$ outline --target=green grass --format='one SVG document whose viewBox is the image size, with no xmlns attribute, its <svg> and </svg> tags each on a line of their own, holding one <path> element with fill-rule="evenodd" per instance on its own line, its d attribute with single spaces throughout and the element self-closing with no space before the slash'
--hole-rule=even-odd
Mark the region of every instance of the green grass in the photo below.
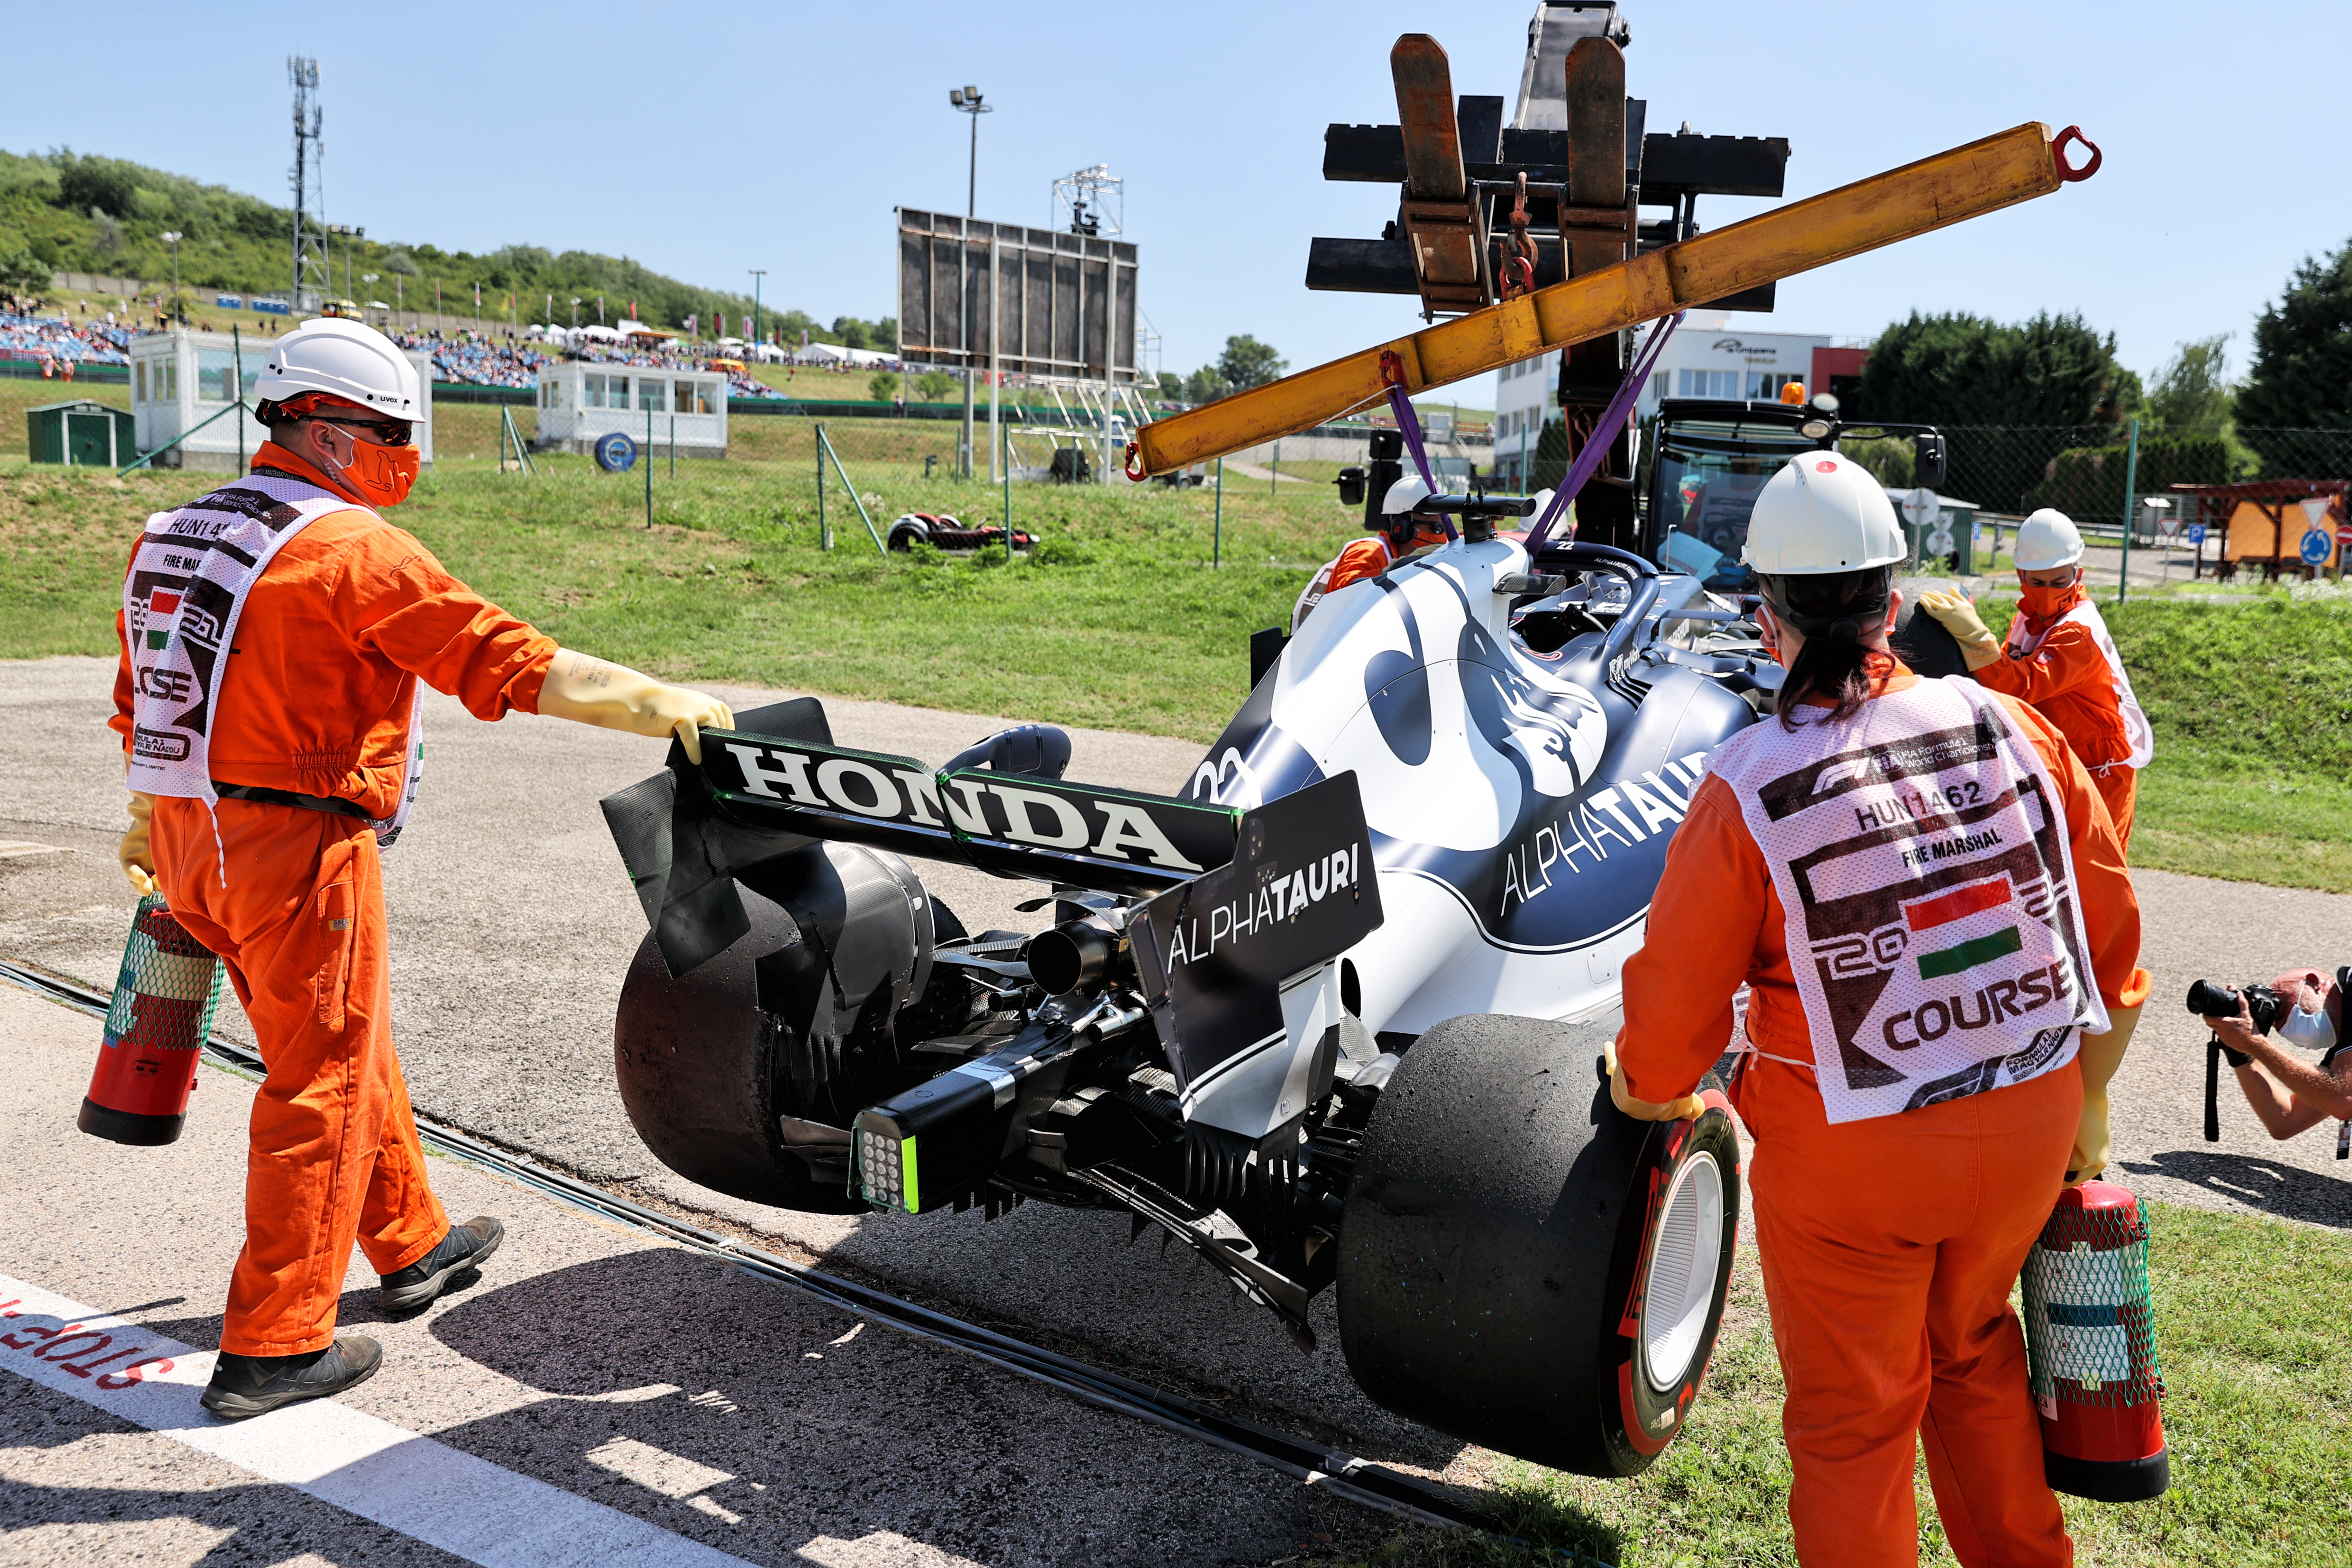
<svg viewBox="0 0 2352 1568">
<path fill-rule="evenodd" d="M 567 641 L 675 679 L 752 683 L 1211 740 L 1243 696 L 1249 632 L 1283 623 L 1306 574 L 1356 530 L 1328 484 L 1226 479 L 1222 570 L 1212 570 L 1213 497 L 1206 489 L 1014 486 L 1013 521 L 1048 542 L 1033 561 L 880 559 L 836 478 L 827 480 L 838 550 L 816 549 L 814 427 L 808 419 L 766 416 L 730 420 L 731 459 L 656 468 L 656 528 L 646 531 L 642 478 L 603 476 L 583 458 L 544 458 L 540 479 L 497 474 L 498 407 L 438 405 L 436 468 L 397 515 L 464 578 Z M 2274 589 L 2223 605 L 2142 595 L 2107 615 L 2158 733 L 2158 758 L 2142 777 L 2133 862 L 2195 874 L 2352 892 L 2352 603 L 2294 603 Z M 194 493 L 199 478 L 26 468 L 23 408 L 68 395 L 58 383 L 0 381 L 0 657 L 111 652 L 110 613 L 122 563 L 141 517 Z M 1001 489 L 949 478 L 956 428 L 949 423 L 879 418 L 828 420 L 827 429 L 878 526 L 904 510 L 942 510 L 992 522 L 1004 504 Z M 89 395 L 120 405 L 127 388 L 89 387 Z M 1986 605 L 1997 631 L 2013 606 Z"/>
<path fill-rule="evenodd" d="M 2341 1563 L 2352 1529 L 2352 1495 L 2342 1479 L 2352 1464 L 2352 1342 L 2341 1331 L 2341 1303 L 2352 1294 L 2352 1237 L 2261 1216 L 2233 1215 L 2153 1204 L 2151 1268 L 2173 1482 L 2162 1500 L 2128 1506 L 2062 1500 L 2082 1563 L 2109 1568 L 2203 1564 L 2288 1568 Z M 1495 1458 L 1484 1479 L 1496 1526 L 1536 1547 L 1579 1553 L 1632 1568 L 1760 1568 L 1794 1563 L 1786 1513 L 1790 1469 L 1779 1426 L 1782 1386 L 1749 1255 L 1744 1253 L 1734 1293 L 1741 1325 L 1726 1331 L 1687 1430 L 1650 1471 L 1631 1481 L 1601 1482 Z M 1486 1540 L 1411 1531 L 1360 1561 L 1371 1564 L 1530 1564 L 1558 1558 Z M 1950 1564 L 1922 1465 L 1916 1475 L 1922 1563 Z"/>
<path fill-rule="evenodd" d="M 444 406 L 436 437 L 443 458 L 395 516 L 476 587 L 566 642 L 676 679 L 758 684 L 1211 740 L 1246 694 L 1248 634 L 1286 620 L 1307 573 L 1355 531 L 1355 519 L 1325 492 L 1269 497 L 1228 486 L 1221 570 L 1212 568 L 1213 496 L 1150 487 L 1014 487 L 1014 521 L 1045 541 L 1030 559 L 881 556 L 835 480 L 827 481 L 836 550 L 817 548 L 814 466 L 805 421 L 773 418 L 738 426 L 795 460 L 680 463 L 676 479 L 656 466 L 656 528 L 646 530 L 641 475 L 604 476 L 583 458 L 543 458 L 538 479 L 496 472 L 495 408 Z M 0 658 L 112 652 L 111 608 L 138 520 L 192 493 L 196 475 L 111 476 L 22 464 L 0 468 Z M 894 420 L 831 426 L 878 526 L 903 510 L 952 510 L 971 521 L 996 521 L 1003 492 L 884 460 L 928 437 Z"/>
<path fill-rule="evenodd" d="M 2283 588 L 2249 593 L 2240 604 L 2211 604 L 2147 595 L 2100 605 L 2157 735 L 2156 759 L 2140 775 L 2131 858 L 2133 864 L 2212 877 L 2352 892 L 2352 602 L 2293 603 Z M 1987 603 L 1987 624 L 2004 634 L 2015 605 Z"/>
</svg>

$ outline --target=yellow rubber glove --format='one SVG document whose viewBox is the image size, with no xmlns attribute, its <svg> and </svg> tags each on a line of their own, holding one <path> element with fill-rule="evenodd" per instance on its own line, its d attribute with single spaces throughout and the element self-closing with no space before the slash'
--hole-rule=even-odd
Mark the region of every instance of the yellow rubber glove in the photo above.
<svg viewBox="0 0 2352 1568">
<path fill-rule="evenodd" d="M 1923 594 L 1918 601 L 1920 609 L 1944 626 L 1954 637 L 1970 670 L 1980 668 L 1998 661 L 2002 655 L 2000 642 L 1979 616 L 1970 601 L 1958 592 L 1937 590 Z"/>
<path fill-rule="evenodd" d="M 652 738 L 679 737 L 691 762 L 701 763 L 699 731 L 703 727 L 731 728 L 731 710 L 719 700 L 688 689 L 669 686 L 635 670 L 575 651 L 559 648 L 547 672 L 537 709 L 542 714 Z"/>
<path fill-rule="evenodd" d="M 1619 1072 L 1614 1041 L 1604 1049 L 1612 1100 L 1619 1110 L 1637 1120 L 1657 1121 L 1696 1119 L 1706 1111 L 1705 1101 L 1693 1093 L 1664 1103 L 1651 1102 L 1634 1098 L 1626 1091 L 1622 1076 Z"/>
<path fill-rule="evenodd" d="M 151 826 L 155 796 L 132 791 L 126 808 L 133 824 L 119 841 L 118 858 L 129 880 L 143 898 L 156 891 L 151 835 Z"/>
<path fill-rule="evenodd" d="M 2081 1037 L 2078 1055 L 2084 1079 L 2084 1103 L 2075 1142 L 2069 1160 L 2065 1184 L 2074 1187 L 2102 1173 L 2110 1155 L 2109 1104 L 2107 1088 L 2123 1058 L 2140 1017 L 2141 1007 L 2108 1007 L 2112 1028 L 2106 1034 Z"/>
</svg>

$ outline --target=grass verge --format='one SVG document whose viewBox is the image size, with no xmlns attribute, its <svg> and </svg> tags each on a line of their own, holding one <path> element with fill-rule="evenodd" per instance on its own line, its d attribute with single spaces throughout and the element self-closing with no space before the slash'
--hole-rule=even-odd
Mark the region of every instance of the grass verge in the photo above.
<svg viewBox="0 0 2352 1568">
<path fill-rule="evenodd" d="M 2352 1237 L 2272 1219 L 2150 1204 L 2151 1268 L 2173 1483 L 2161 1500 L 2119 1506 L 2062 1499 L 2081 1563 L 2109 1568 L 2213 1564 L 2239 1568 L 2309 1568 L 2342 1563 L 2352 1503 L 2341 1479 L 2352 1463 L 2352 1344 L 2341 1331 L 2340 1303 L 2352 1294 Z M 1560 1552 L 1633 1568 L 1773 1568 L 1795 1563 L 1786 1513 L 1790 1470 L 1779 1427 L 1782 1384 L 1760 1306 L 1752 1255 L 1744 1254 L 1734 1293 L 1738 1329 L 1727 1328 L 1687 1431 L 1643 1477 L 1615 1483 L 1566 1476 L 1497 1458 L 1483 1478 L 1496 1522 L 1528 1546 L 1412 1530 L 1355 1561 L 1381 1568 L 1420 1563 L 1461 1568 L 1558 1563 Z M 1916 1478 L 1922 1563 L 1950 1564 L 1922 1464 Z"/>
<path fill-rule="evenodd" d="M 653 529 L 646 529 L 644 474 L 604 476 L 582 458 L 545 458 L 537 479 L 497 472 L 498 408 L 450 404 L 436 408 L 439 462 L 396 516 L 474 585 L 569 642 L 673 678 L 772 686 L 1212 740 L 1243 697 L 1249 633 L 1286 622 L 1305 575 L 1356 530 L 1328 486 L 1227 479 L 1221 522 L 1213 491 L 1127 486 L 1013 487 L 1013 520 L 1045 542 L 1027 560 L 880 557 L 835 475 L 826 480 L 835 551 L 817 548 L 814 428 L 805 418 L 761 417 L 731 421 L 735 457 L 655 465 Z M 2158 735 L 2156 761 L 2141 776 L 2135 865 L 2352 893 L 2352 603 L 2294 603 L 2274 590 L 2221 605 L 2137 596 L 2107 616 Z M 145 513 L 180 501 L 206 481 L 197 475 L 106 473 L 0 465 L 0 658 L 112 652 L 111 609 L 130 542 Z M 910 509 L 997 521 L 1006 502 L 1001 488 L 922 472 L 922 458 L 951 457 L 953 426 L 879 418 L 826 423 L 876 524 Z M 0 437 L 22 440 L 21 407 L 54 396 L 47 384 L 0 384 Z M 1989 602 L 1985 613 L 2000 630 L 2012 606 Z"/>
</svg>

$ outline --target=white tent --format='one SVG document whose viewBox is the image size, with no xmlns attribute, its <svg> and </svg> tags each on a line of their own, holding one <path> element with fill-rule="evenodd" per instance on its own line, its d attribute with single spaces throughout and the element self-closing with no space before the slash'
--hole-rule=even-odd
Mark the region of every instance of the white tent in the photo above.
<svg viewBox="0 0 2352 1568">
<path fill-rule="evenodd" d="M 599 324 L 592 324 L 573 329 L 571 334 L 572 338 L 609 342 L 619 342 L 625 334 L 611 328 Z"/>
<path fill-rule="evenodd" d="M 898 363 L 896 354 L 876 351 L 849 348 L 838 345 L 813 342 L 805 350 L 803 358 L 821 363 L 846 363 L 855 366 L 877 366 Z"/>
</svg>

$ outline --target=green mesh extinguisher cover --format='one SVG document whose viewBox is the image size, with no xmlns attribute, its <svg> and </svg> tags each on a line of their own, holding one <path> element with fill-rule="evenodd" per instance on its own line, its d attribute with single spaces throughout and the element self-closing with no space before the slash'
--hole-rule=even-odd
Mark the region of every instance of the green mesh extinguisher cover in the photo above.
<svg viewBox="0 0 2352 1568">
<path fill-rule="evenodd" d="M 2028 1256 L 2021 1282 L 2032 1392 L 2038 1400 L 2105 1407 L 2130 1406 L 2162 1397 L 2164 1386 L 2155 1344 L 2147 1270 L 2147 1228 L 2137 1205 L 2127 1209 L 2059 1209 Z"/>
<path fill-rule="evenodd" d="M 197 1049 L 206 1041 L 220 995 L 222 965 L 217 956 L 195 942 L 173 917 L 160 893 L 142 897 L 126 946 L 104 1026 L 109 1044 L 140 1031 L 142 1044 L 159 1049 Z M 185 1005 L 201 1001 L 200 1009 Z"/>
</svg>

